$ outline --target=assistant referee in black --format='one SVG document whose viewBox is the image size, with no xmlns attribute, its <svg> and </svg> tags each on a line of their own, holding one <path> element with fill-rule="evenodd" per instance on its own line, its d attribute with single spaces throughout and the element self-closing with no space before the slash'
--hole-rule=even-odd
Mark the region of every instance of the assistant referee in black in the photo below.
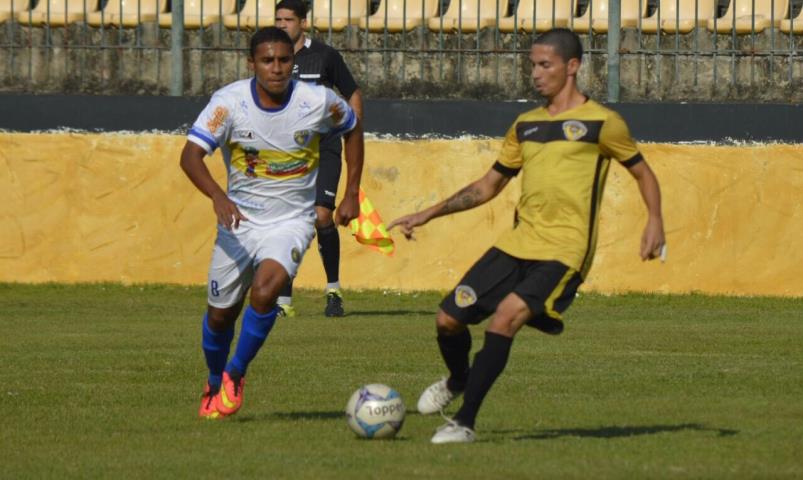
<svg viewBox="0 0 803 480">
<path fill-rule="evenodd" d="M 320 84 L 337 90 L 346 100 L 361 121 L 363 117 L 363 104 L 360 90 L 339 52 L 331 46 L 305 36 L 307 7 L 303 0 L 282 0 L 276 5 L 275 26 L 287 32 L 294 44 L 295 58 L 293 77 L 298 80 Z M 342 166 L 341 161 L 342 144 L 340 137 L 323 137 L 320 143 L 320 159 L 315 206 L 317 215 L 316 227 L 319 249 L 327 279 L 325 316 L 339 317 L 344 315 L 343 301 L 339 280 L 340 248 L 339 235 L 333 219 L 337 189 Z M 282 316 L 292 317 L 296 314 L 292 304 L 292 281 L 281 294 L 278 301 Z"/>
</svg>

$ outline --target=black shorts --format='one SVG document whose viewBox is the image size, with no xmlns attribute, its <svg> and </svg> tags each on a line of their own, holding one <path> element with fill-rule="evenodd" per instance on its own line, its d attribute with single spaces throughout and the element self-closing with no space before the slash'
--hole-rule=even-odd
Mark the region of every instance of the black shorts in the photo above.
<svg viewBox="0 0 803 480">
<path fill-rule="evenodd" d="M 533 313 L 533 317 L 526 324 L 549 334 L 559 334 L 564 330 L 561 315 L 570 305 L 582 280 L 580 273 L 557 261 L 522 260 L 511 256 L 496 248 L 490 248 L 471 268 L 465 275 L 456 288 L 447 295 L 439 305 L 442 310 L 463 324 L 477 324 L 493 314 L 501 301 L 510 293 L 516 293 L 527 305 Z"/>
<path fill-rule="evenodd" d="M 342 151 L 342 142 L 340 136 L 324 136 L 320 141 L 320 152 L 319 169 L 316 186 L 316 195 L 315 206 L 321 206 L 333 211 L 335 208 L 335 200 L 342 167 L 341 155 Z"/>
</svg>

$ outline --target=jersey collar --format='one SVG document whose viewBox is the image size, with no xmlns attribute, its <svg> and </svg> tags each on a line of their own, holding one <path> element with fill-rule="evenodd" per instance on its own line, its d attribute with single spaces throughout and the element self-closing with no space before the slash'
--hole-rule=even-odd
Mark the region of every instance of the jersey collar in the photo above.
<svg viewBox="0 0 803 480">
<path fill-rule="evenodd" d="M 309 37 L 305 36 L 304 42 L 302 47 L 294 54 L 297 55 L 302 52 L 306 49 L 306 50 L 310 49 L 312 43 L 312 39 Z"/>
<path fill-rule="evenodd" d="M 281 106 L 274 108 L 266 108 L 261 105 L 258 95 L 257 90 L 257 86 L 256 79 L 257 78 L 253 77 L 250 83 L 250 88 L 253 102 L 259 109 L 265 112 L 274 113 L 282 111 L 289 103 L 291 99 L 293 94 L 296 81 L 292 79 L 288 87 L 288 94 L 285 101 Z"/>
</svg>

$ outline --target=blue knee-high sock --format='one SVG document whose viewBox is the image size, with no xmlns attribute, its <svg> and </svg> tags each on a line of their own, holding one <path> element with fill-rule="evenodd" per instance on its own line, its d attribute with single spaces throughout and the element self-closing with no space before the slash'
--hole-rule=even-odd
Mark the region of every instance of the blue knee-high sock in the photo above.
<svg viewBox="0 0 803 480">
<path fill-rule="evenodd" d="M 223 371 L 227 361 L 234 332 L 234 327 L 220 332 L 216 332 L 211 329 L 208 324 L 208 316 L 206 313 L 203 318 L 202 337 L 202 346 L 209 371 L 208 383 L 213 388 L 219 388 L 221 384 Z"/>
<path fill-rule="evenodd" d="M 258 352 L 274 325 L 278 309 L 277 307 L 264 314 L 259 314 L 249 305 L 246 309 L 243 318 L 242 326 L 235 353 L 233 357 L 226 367 L 226 371 L 230 372 L 234 369 L 244 376 L 248 366 Z"/>
</svg>

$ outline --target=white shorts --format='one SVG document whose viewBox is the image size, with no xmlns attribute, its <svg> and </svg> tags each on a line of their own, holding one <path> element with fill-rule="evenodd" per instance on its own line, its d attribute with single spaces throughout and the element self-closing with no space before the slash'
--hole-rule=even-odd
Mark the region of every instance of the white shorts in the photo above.
<svg viewBox="0 0 803 480">
<path fill-rule="evenodd" d="M 245 222 L 231 232 L 219 226 L 208 276 L 208 304 L 217 308 L 226 308 L 238 303 L 250 287 L 255 270 L 263 260 L 271 259 L 282 265 L 291 279 L 295 277 L 302 259 L 314 236 L 314 222 L 307 219 L 294 219 L 263 227 L 256 227 Z"/>
</svg>

